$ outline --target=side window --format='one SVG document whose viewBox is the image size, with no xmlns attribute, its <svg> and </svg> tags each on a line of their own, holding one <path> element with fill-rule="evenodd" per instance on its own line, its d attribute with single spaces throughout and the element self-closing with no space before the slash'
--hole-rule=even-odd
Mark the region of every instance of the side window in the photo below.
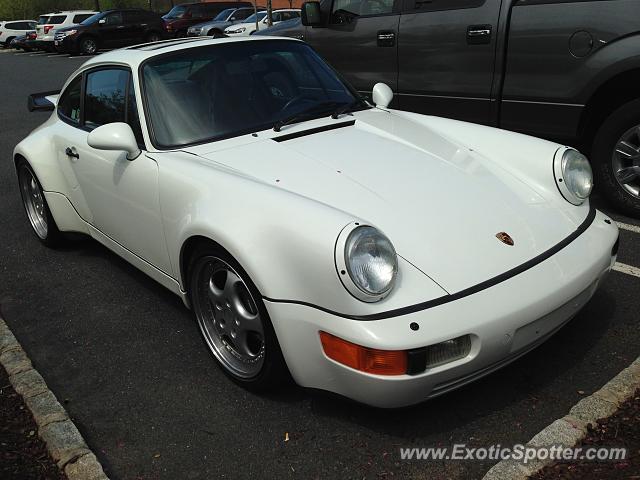
<svg viewBox="0 0 640 480">
<path fill-rule="evenodd" d="M 52 24 L 57 25 L 61 24 L 66 20 L 67 16 L 65 15 L 61 15 L 57 16 L 51 16 L 48 21 L 49 24 Z"/>
<path fill-rule="evenodd" d="M 144 16 L 142 12 L 138 11 L 125 11 L 124 14 L 124 22 L 128 24 L 135 23 L 139 23 L 143 21 L 144 20 Z"/>
<path fill-rule="evenodd" d="M 192 16 L 191 18 L 202 18 L 204 15 L 205 17 L 204 12 L 202 7 L 198 5 L 197 5 L 190 7 L 190 12 Z"/>
<path fill-rule="evenodd" d="M 89 14 L 78 14 L 73 17 L 73 22 L 78 24 L 85 20 L 91 16 L 93 15 Z"/>
<path fill-rule="evenodd" d="M 421 13 L 419 12 L 433 11 L 452 10 L 479 7 L 484 4 L 486 0 L 449 0 L 445 3 L 420 0 L 404 0 L 402 11 L 406 12 Z"/>
<path fill-rule="evenodd" d="M 253 10 L 245 9 L 242 10 L 236 10 L 238 11 L 234 12 L 233 17 L 237 20 L 243 20 L 247 18 L 252 14 L 254 13 Z"/>
<path fill-rule="evenodd" d="M 387 14 L 393 13 L 393 8 L 394 0 L 335 0 L 333 4 L 331 18 L 332 23 L 346 23 L 346 17 L 353 17 Z"/>
<path fill-rule="evenodd" d="M 136 139 L 139 145 L 143 145 L 144 143 L 137 107 L 135 91 L 133 83 L 133 78 L 129 75 L 128 95 L 127 102 L 126 121 L 130 125 L 134 133 Z"/>
<path fill-rule="evenodd" d="M 116 122 L 124 122 L 126 119 L 125 115 L 126 105 L 126 90 L 130 75 L 127 70 L 117 69 L 106 69 L 90 72 L 86 77 L 85 97 L 84 106 L 84 123 L 85 127 L 92 129 L 105 124 Z"/>
<path fill-rule="evenodd" d="M 62 94 L 58 102 L 57 110 L 60 117 L 66 121 L 78 125 L 80 121 L 81 89 L 81 83 L 82 75 L 80 75 L 70 82 L 70 83 Z"/>
<path fill-rule="evenodd" d="M 11 23 L 6 23 L 4 26 L 5 29 L 12 30 L 19 30 L 21 26 L 20 22 L 15 22 Z"/>
<path fill-rule="evenodd" d="M 105 17 L 105 24 L 108 25 L 118 25 L 122 24 L 122 14 L 119 12 L 115 12 L 110 14 Z"/>
</svg>

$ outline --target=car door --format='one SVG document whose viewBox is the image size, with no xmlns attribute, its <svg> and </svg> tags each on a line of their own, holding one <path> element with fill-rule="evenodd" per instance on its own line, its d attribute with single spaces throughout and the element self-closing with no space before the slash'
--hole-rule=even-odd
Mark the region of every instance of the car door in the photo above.
<svg viewBox="0 0 640 480">
<path fill-rule="evenodd" d="M 147 27 L 146 17 L 143 11 L 123 11 L 123 22 L 129 33 L 128 36 L 128 41 L 127 45 L 141 43 L 145 40 L 145 36 Z"/>
<path fill-rule="evenodd" d="M 61 98 L 59 113 L 65 122 L 63 132 L 55 139 L 58 159 L 65 176 L 70 183 L 71 201 L 80 215 L 95 228 L 128 250 L 167 274 L 171 274 L 171 270 L 160 213 L 158 191 L 158 165 L 153 159 L 146 155 L 137 110 L 136 94 L 131 74 L 128 69 L 119 67 L 102 67 L 86 72 L 76 84 L 76 96 L 80 97 L 78 86 L 82 85 L 82 104 L 68 107 L 67 89 Z M 128 161 L 124 152 L 99 150 L 91 147 L 86 142 L 90 131 L 102 125 L 118 121 L 130 123 L 143 153 L 133 161 Z"/>
<path fill-rule="evenodd" d="M 501 0 L 403 0 L 402 14 L 400 18 L 398 56 L 399 75 L 398 79 L 399 107 L 406 110 L 482 123 L 492 123 L 491 102 L 496 56 L 496 39 Z"/>
<path fill-rule="evenodd" d="M 325 0 L 331 3 L 326 26 L 320 27 L 307 27 L 305 39 L 337 70 L 359 91 L 366 94 L 370 93 L 374 85 L 379 82 L 387 83 L 395 92 L 397 88 L 397 47 L 399 18 L 399 0 L 336 0 Z"/>
<path fill-rule="evenodd" d="M 106 47 L 121 47 L 129 44 L 131 35 L 131 31 L 124 23 L 122 12 L 116 12 L 109 13 L 109 14 L 99 21 L 99 31 L 102 45 Z"/>
</svg>

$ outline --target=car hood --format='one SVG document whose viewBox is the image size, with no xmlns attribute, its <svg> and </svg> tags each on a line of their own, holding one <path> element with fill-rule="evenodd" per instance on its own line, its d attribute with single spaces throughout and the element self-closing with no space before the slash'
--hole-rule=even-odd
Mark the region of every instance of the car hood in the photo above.
<svg viewBox="0 0 640 480">
<path fill-rule="evenodd" d="M 448 293 L 455 293 L 501 274 L 530 260 L 556 245 L 576 230 L 582 220 L 559 206 L 557 197 L 538 192 L 522 178 L 510 173 L 488 158 L 405 117 L 373 109 L 342 118 L 348 126 L 306 135 L 285 137 L 290 131 L 303 132 L 316 125 L 312 123 L 283 128 L 280 134 L 270 132 L 263 135 L 274 137 L 220 152 L 200 147 L 192 152 L 261 181 L 312 199 L 353 215 L 355 220 L 361 220 L 377 227 L 390 238 L 399 254 L 440 284 Z M 496 236 L 505 231 L 514 241 L 513 247 L 501 242 Z M 539 160 L 549 162 L 549 173 L 556 147 L 549 142 L 549 156 Z M 307 219 L 310 227 L 314 219 Z"/>
</svg>

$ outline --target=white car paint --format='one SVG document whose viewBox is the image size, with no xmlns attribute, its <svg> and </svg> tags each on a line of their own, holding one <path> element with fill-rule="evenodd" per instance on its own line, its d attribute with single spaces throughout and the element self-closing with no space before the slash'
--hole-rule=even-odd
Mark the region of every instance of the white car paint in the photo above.
<svg viewBox="0 0 640 480">
<path fill-rule="evenodd" d="M 576 207 L 561 197 L 552 174 L 553 160 L 567 149 L 562 145 L 488 127 L 378 107 L 335 119 L 328 117 L 290 125 L 277 132 L 271 129 L 179 149 L 159 150 L 152 144 L 145 115 L 140 116 L 146 148 L 134 161 L 127 161 L 125 152 L 98 150 L 87 144 L 88 133 L 61 122 L 55 113 L 14 148 L 14 155 L 28 159 L 40 181 L 59 230 L 87 233 L 187 301 L 181 253 L 188 240 L 200 235 L 218 242 L 238 261 L 260 291 L 291 374 L 299 385 L 332 391 L 381 408 L 414 404 L 478 378 L 526 353 L 566 323 L 588 301 L 615 261 L 612 249 L 619 235 L 615 223 L 586 203 Z M 398 276 L 395 288 L 379 303 L 357 301 L 343 286 L 336 271 L 334 246 L 342 229 L 355 222 L 376 226 L 390 238 L 398 253 Z M 366 347 L 393 350 L 422 348 L 463 335 L 471 335 L 473 347 L 466 357 L 414 375 L 380 376 L 357 371 L 329 359 L 324 353 L 317 333 L 321 330 Z M 127 65 L 136 73 L 141 63 L 153 56 L 211 43 L 220 47 L 238 41 L 272 41 L 271 36 L 246 39 L 204 39 L 166 42 L 167 47 L 116 50 L 91 59 L 69 78 L 96 66 Z M 494 235 L 504 230 L 516 240 L 513 248 L 500 243 Z M 304 136 L 308 130 L 354 121 L 352 125 Z M 82 160 L 70 159 L 63 151 L 72 144 Z M 303 135 L 286 141 L 273 141 L 296 132 Z M 140 92 L 139 76 L 134 74 L 134 89 Z M 142 100 L 137 96 L 138 112 L 144 112 Z"/>
<path fill-rule="evenodd" d="M 65 28 L 79 23 L 83 20 L 99 12 L 90 10 L 76 10 L 74 11 L 65 11 L 48 13 L 40 16 L 38 24 L 35 29 L 37 36 L 36 40 L 40 42 L 46 42 L 47 45 L 53 46 L 55 34 L 58 29 Z M 55 18 L 55 21 L 50 19 Z"/>
<path fill-rule="evenodd" d="M 0 44 L 7 46 L 9 46 L 10 41 L 14 38 L 26 34 L 27 32 L 35 30 L 36 22 L 35 20 L 16 20 L 14 21 L 0 22 Z M 22 25 L 27 24 L 29 25 Z M 23 28 L 28 27 L 30 28 Z"/>
<path fill-rule="evenodd" d="M 250 22 L 238 23 L 228 27 L 224 30 L 224 34 L 230 37 L 239 37 L 248 36 L 254 33 L 254 32 L 268 28 L 268 23 L 266 15 L 262 20 L 258 21 L 256 30 L 256 22 Z M 300 9 L 279 9 L 274 11 L 271 13 L 275 16 L 285 12 L 291 12 L 298 16 L 300 15 Z M 278 20 L 274 19 L 273 26 L 282 21 L 291 20 L 291 18 L 287 18 L 283 20 Z"/>
</svg>

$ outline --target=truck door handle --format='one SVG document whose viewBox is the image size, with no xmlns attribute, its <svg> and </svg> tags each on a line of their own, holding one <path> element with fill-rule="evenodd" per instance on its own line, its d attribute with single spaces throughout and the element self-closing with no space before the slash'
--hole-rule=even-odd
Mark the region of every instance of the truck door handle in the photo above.
<svg viewBox="0 0 640 480">
<path fill-rule="evenodd" d="M 79 159 L 79 154 L 69 147 L 68 146 L 65 150 L 65 154 L 69 157 Z"/>
<path fill-rule="evenodd" d="M 382 30 L 377 32 L 377 46 L 382 47 L 393 47 L 395 44 L 395 32 L 387 30 Z"/>
<path fill-rule="evenodd" d="M 489 44 L 491 41 L 492 25 L 472 25 L 467 28 L 467 43 L 472 45 L 479 44 Z"/>
</svg>

